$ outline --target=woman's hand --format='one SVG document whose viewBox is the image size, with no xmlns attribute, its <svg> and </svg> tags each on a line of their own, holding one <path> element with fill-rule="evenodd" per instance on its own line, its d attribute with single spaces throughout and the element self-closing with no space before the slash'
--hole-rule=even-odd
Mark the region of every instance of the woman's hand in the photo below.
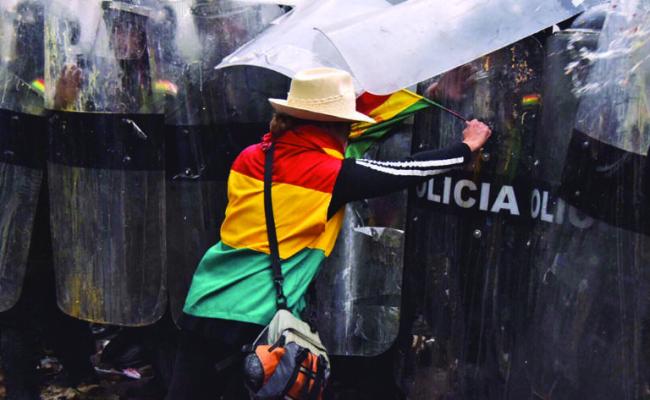
<svg viewBox="0 0 650 400">
<path fill-rule="evenodd" d="M 466 127 L 463 132 L 463 143 L 467 144 L 473 152 L 479 149 L 484 145 L 487 140 L 491 135 L 491 129 L 484 123 L 474 119 L 475 120 L 468 121 Z"/>
</svg>

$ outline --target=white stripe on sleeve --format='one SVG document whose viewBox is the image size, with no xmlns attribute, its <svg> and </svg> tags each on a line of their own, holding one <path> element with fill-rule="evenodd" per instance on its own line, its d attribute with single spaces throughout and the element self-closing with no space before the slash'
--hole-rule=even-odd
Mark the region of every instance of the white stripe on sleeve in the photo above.
<svg viewBox="0 0 650 400">
<path fill-rule="evenodd" d="M 453 165 L 458 164 L 462 164 L 464 161 L 464 157 L 457 157 L 455 158 L 439 160 L 415 161 L 382 161 L 366 159 L 359 159 L 356 161 L 362 161 L 366 164 L 372 164 L 382 166 L 400 168 L 421 168 L 440 167 Z"/>
<path fill-rule="evenodd" d="M 359 159 L 354 161 L 359 165 L 379 172 L 386 173 L 391 175 L 400 176 L 431 176 L 441 174 L 447 172 L 451 170 L 451 168 L 443 169 L 426 170 L 422 169 L 403 169 L 369 163 L 365 162 L 369 160 L 366 160 Z"/>
</svg>

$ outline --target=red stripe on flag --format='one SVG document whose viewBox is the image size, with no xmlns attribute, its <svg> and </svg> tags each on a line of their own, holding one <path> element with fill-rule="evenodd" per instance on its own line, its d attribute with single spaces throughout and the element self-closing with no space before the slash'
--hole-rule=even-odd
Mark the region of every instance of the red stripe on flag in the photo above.
<svg viewBox="0 0 650 400">
<path fill-rule="evenodd" d="M 343 160 L 341 160 L 321 152 L 294 146 L 279 146 L 275 149 L 273 183 L 285 183 L 331 194 Z M 237 158 L 232 166 L 233 170 L 252 178 L 263 181 L 264 175 L 265 154 L 262 150 L 260 145 L 252 145 L 245 149 Z"/>
<path fill-rule="evenodd" d="M 386 95 L 381 96 L 372 94 L 365 91 L 362 95 L 357 98 L 356 102 L 356 106 L 358 111 L 364 114 L 369 115 L 371 111 L 378 107 L 386 101 L 392 94 Z"/>
</svg>

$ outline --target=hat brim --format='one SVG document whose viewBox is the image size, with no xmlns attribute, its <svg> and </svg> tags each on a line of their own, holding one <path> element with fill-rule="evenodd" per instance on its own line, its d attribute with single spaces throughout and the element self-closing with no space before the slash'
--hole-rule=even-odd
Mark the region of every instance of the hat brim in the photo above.
<svg viewBox="0 0 650 400">
<path fill-rule="evenodd" d="M 287 100 L 281 99 L 274 99 L 268 99 L 271 105 L 277 112 L 301 119 L 325 122 L 362 122 L 375 123 L 376 121 L 364 114 L 355 111 L 346 113 L 340 113 L 332 114 L 315 111 L 293 106 L 289 106 Z"/>
</svg>

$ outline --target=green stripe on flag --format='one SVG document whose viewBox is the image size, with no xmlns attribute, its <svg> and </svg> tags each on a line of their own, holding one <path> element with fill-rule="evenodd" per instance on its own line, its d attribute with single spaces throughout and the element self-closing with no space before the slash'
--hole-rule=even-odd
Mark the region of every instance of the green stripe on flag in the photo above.
<svg viewBox="0 0 650 400">
<path fill-rule="evenodd" d="M 391 119 L 372 125 L 359 137 L 350 140 L 346 149 L 346 157 L 351 158 L 361 158 L 367 152 L 369 148 L 393 130 L 397 126 L 412 114 L 423 109 L 433 106 L 437 106 L 437 104 L 425 98 L 423 98 L 418 101 Z"/>
</svg>

